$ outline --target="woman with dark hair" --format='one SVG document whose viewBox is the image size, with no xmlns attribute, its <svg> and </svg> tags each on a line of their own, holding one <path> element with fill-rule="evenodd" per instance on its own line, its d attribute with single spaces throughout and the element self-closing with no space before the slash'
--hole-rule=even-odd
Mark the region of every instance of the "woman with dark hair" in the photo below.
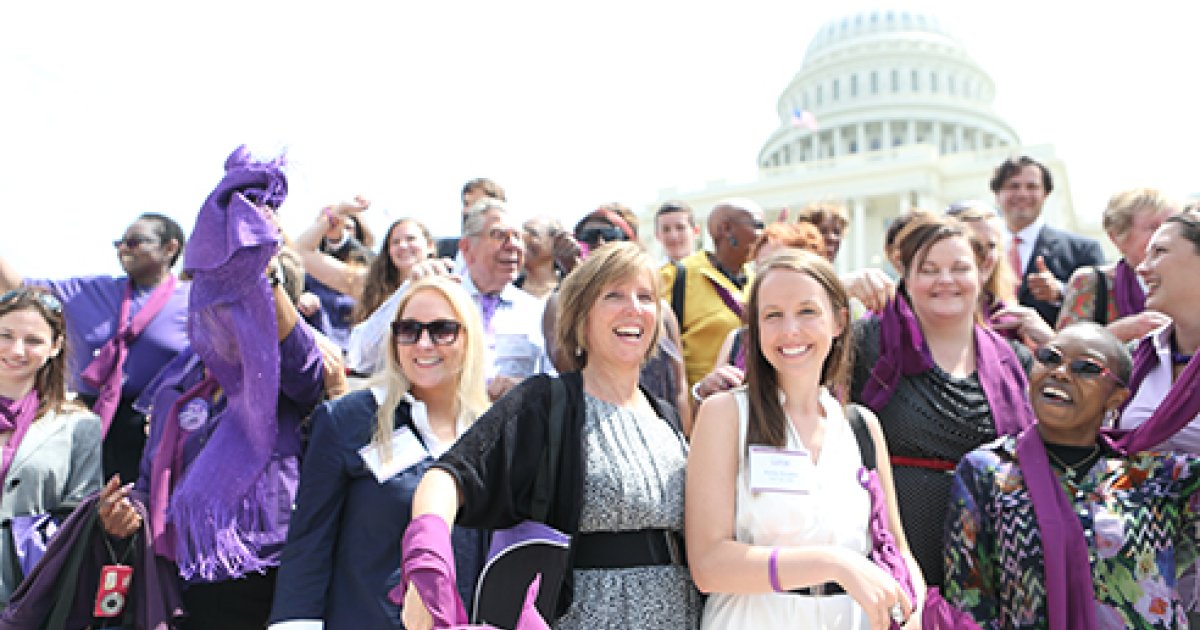
<svg viewBox="0 0 1200 630">
<path fill-rule="evenodd" d="M 699 411 L 688 464 L 686 525 L 690 566 L 697 585 L 710 594 L 704 610 L 703 628 L 756 628 L 817 627 L 831 629 L 885 628 L 892 620 L 903 622 L 918 608 L 894 577 L 869 560 L 871 497 L 858 478 L 864 463 L 848 414 L 834 392 L 845 392 L 852 360 L 848 326 L 850 298 L 830 264 L 817 254 L 785 250 L 758 266 L 748 305 L 747 386 L 709 397 Z M 902 529 L 882 434 L 872 413 L 862 408 L 859 413 L 873 442 L 889 528 L 919 592 L 925 592 Z M 786 473 L 772 478 L 771 470 Z"/>
<path fill-rule="evenodd" d="M 1168 413 L 1130 433 L 1101 431 L 1128 398 L 1132 362 L 1127 348 L 1108 330 L 1092 321 L 1070 325 L 1039 349 L 1029 388 L 1037 424 L 1017 436 L 1008 436 L 974 450 L 963 458 L 956 471 L 946 523 L 946 599 L 986 628 L 1048 628 L 1052 630 L 1187 628 L 1182 584 L 1176 578 L 1196 560 L 1200 509 L 1200 456 L 1149 451 L 1186 418 Z"/>
<path fill-rule="evenodd" d="M 878 318 L 861 318 L 854 323 L 856 358 L 850 392 L 852 400 L 870 408 L 877 414 L 890 452 L 900 513 L 913 553 L 930 587 L 942 584 L 943 525 L 952 471 L 962 455 L 1000 435 L 1014 434 L 1028 424 L 1025 365 L 1030 359 L 1027 348 L 1002 339 L 980 321 L 979 300 L 981 285 L 979 269 L 985 252 L 974 247 L 962 224 L 950 218 L 929 215 L 914 218 L 896 239 L 903 279 L 895 297 Z"/>
<path fill-rule="evenodd" d="M 125 277 L 85 276 L 57 280 L 25 279 L 0 256 L 0 291 L 12 290 L 22 285 L 46 287 L 64 306 L 69 346 L 67 386 L 101 417 L 104 434 L 104 476 L 119 474 L 123 480 L 135 480 L 146 439 L 146 418 L 132 407 L 153 377 L 187 345 L 186 322 L 190 284 L 177 281 L 171 270 L 185 247 L 183 229 L 173 220 L 161 214 L 148 213 L 140 215 L 114 243 Z"/>
<path fill-rule="evenodd" d="M 638 368 L 654 350 L 662 318 L 656 274 L 642 248 L 629 243 L 611 243 L 595 251 L 565 279 L 560 289 L 557 341 L 570 363 L 562 377 L 561 450 L 553 493 L 548 499 L 546 524 L 570 535 L 569 566 L 564 583 L 541 585 L 557 591 L 556 629 L 688 629 L 696 626 L 701 601 L 676 546 L 683 526 L 684 471 L 687 447 L 675 412 L 638 386 Z M 510 527 L 533 517 L 535 488 L 551 430 L 552 377 L 541 375 L 528 378 L 495 403 L 425 475 L 417 489 L 406 540 L 425 538 L 448 546 L 449 524 L 490 529 Z M 432 624 L 420 593 L 439 591 L 420 570 L 406 588 L 403 616 L 407 630 L 424 630 Z M 406 546 L 406 576 L 422 561 L 422 554 Z"/>
<path fill-rule="evenodd" d="M 67 329 L 60 300 L 41 289 L 19 288 L 0 295 L 0 443 L 4 443 L 0 457 L 0 480 L 4 481 L 0 514 L 6 534 L 0 538 L 0 607 L 7 603 L 14 590 L 36 561 L 24 547 L 19 548 L 16 539 L 19 531 L 28 531 L 38 519 L 53 517 L 62 520 L 85 498 L 101 486 L 101 427 L 97 415 L 66 399 Z"/>
<path fill-rule="evenodd" d="M 1119 339 L 1126 342 L 1135 341 L 1168 323 L 1169 319 L 1161 313 L 1145 308 L 1145 293 L 1135 271 L 1145 258 L 1149 241 L 1167 217 L 1177 211 L 1177 205 L 1160 191 L 1148 188 L 1137 188 L 1118 193 L 1111 198 L 1103 214 L 1103 226 L 1109 238 L 1121 254 L 1121 259 L 1112 264 L 1077 269 L 1066 284 L 1057 325 L 1060 329 L 1076 321 L 1094 321 L 1108 326 Z"/>
</svg>

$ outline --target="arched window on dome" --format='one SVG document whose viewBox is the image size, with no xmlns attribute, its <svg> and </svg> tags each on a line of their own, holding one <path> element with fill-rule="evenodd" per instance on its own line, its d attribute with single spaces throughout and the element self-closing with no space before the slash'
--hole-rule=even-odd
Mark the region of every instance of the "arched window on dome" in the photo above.
<svg viewBox="0 0 1200 630">
<path fill-rule="evenodd" d="M 900 71 L 897 69 L 893 69 L 891 72 L 891 91 L 894 93 L 899 92 L 900 88 Z"/>
<path fill-rule="evenodd" d="M 832 101 L 837 101 L 840 97 L 840 89 L 839 91 L 840 84 L 839 79 L 835 78 L 832 80 L 831 97 Z"/>
<path fill-rule="evenodd" d="M 952 74 L 947 77 L 947 89 L 949 94 L 953 96 L 957 94 L 957 90 L 956 79 L 955 75 Z"/>
<path fill-rule="evenodd" d="M 858 96 L 858 77 L 855 73 L 850 76 L 849 95 L 852 99 Z"/>
<path fill-rule="evenodd" d="M 815 88 L 815 102 L 817 106 L 821 106 L 823 101 L 823 86 L 818 84 Z"/>
<path fill-rule="evenodd" d="M 920 74 L 919 70 L 914 69 L 911 73 L 911 82 L 910 87 L 913 92 L 920 92 Z"/>
<path fill-rule="evenodd" d="M 930 91 L 934 93 L 938 92 L 938 75 L 936 71 L 930 71 Z"/>
<path fill-rule="evenodd" d="M 879 79 L 877 70 L 870 73 L 870 93 L 873 95 L 878 93 L 879 89 Z"/>
</svg>

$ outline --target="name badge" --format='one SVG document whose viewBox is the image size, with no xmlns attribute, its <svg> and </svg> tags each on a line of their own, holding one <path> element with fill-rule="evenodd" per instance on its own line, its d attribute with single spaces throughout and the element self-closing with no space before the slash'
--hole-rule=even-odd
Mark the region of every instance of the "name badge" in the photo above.
<svg viewBox="0 0 1200 630">
<path fill-rule="evenodd" d="M 379 483 L 383 483 L 397 474 L 430 456 L 424 447 L 408 427 L 403 427 L 394 431 L 392 435 L 391 459 L 383 464 L 378 448 L 373 444 L 369 444 L 359 449 L 359 453 L 369 471 L 373 474 Z"/>
<path fill-rule="evenodd" d="M 750 488 L 752 492 L 776 492 L 796 494 L 811 494 L 814 483 L 814 470 L 807 451 L 780 449 L 763 446 L 751 446 L 749 450 Z"/>
</svg>

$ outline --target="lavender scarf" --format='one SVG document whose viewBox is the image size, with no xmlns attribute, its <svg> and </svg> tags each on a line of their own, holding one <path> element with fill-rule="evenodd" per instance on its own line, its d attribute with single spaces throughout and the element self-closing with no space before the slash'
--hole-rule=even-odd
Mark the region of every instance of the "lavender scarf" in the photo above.
<svg viewBox="0 0 1200 630">
<path fill-rule="evenodd" d="M 20 444 L 31 425 L 37 419 L 40 402 L 36 389 L 31 389 L 26 395 L 19 400 L 11 400 L 0 396 L 0 433 L 11 432 L 9 439 L 2 449 L 2 460 L 0 460 L 0 482 L 4 481 Z"/>
<path fill-rule="evenodd" d="M 1094 586 L 1085 537 L 1071 501 L 1063 490 L 1049 463 L 1043 443 L 1035 427 L 1026 430 L 1018 440 L 1017 455 L 1038 523 L 1042 541 L 1046 579 L 1046 596 L 1051 630 L 1089 630 L 1095 626 Z M 1200 362 L 1191 360 L 1156 410 L 1147 421 L 1132 431 L 1119 429 L 1102 431 L 1100 441 L 1112 451 L 1125 456 L 1152 449 L 1192 421 L 1200 412 L 1200 397 L 1194 394 L 1200 387 Z M 1137 348 L 1130 388 L 1134 392 L 1160 360 L 1150 337 L 1145 337 Z"/>
<path fill-rule="evenodd" d="M 255 533 L 266 528 L 266 482 L 261 477 L 272 455 L 276 439 L 280 360 L 274 301 L 264 271 L 278 247 L 278 233 L 257 206 L 261 204 L 277 207 L 286 196 L 287 187 L 280 160 L 268 163 L 254 162 L 245 146 L 237 148 L 225 163 L 225 175 L 201 208 L 185 252 L 185 270 L 193 275 L 188 317 L 190 345 L 227 396 L 226 408 L 212 422 L 217 424 L 209 440 L 181 478 L 178 470 L 168 477 L 178 480 L 170 493 L 167 517 L 175 531 L 175 558 L 183 577 L 213 579 L 223 572 L 234 577 L 265 568 L 257 553 Z M 154 459 L 175 467 L 183 465 L 172 456 Z M 161 443 L 159 449 L 174 449 L 176 444 Z"/>
<path fill-rule="evenodd" d="M 879 357 L 870 374 L 861 394 L 862 403 L 879 413 L 890 400 L 901 378 L 922 373 L 932 368 L 934 363 L 923 337 L 919 323 L 909 305 L 902 286 L 880 315 Z M 988 328 L 976 324 L 974 333 L 977 375 L 992 412 L 993 423 L 999 435 L 1015 435 L 1033 423 L 1033 415 L 1026 392 L 1027 378 L 1014 352 L 1008 343 Z"/>
<path fill-rule="evenodd" d="M 1125 260 L 1121 259 L 1116 265 L 1114 271 L 1114 284 L 1113 289 L 1115 302 L 1118 312 L 1118 317 L 1124 317 L 1145 311 L 1145 295 L 1141 285 L 1138 281 L 1135 272 Z"/>
</svg>

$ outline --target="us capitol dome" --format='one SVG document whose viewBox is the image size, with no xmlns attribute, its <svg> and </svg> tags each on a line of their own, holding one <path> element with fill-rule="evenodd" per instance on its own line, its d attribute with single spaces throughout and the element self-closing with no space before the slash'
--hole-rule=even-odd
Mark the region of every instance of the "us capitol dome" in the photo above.
<svg viewBox="0 0 1200 630">
<path fill-rule="evenodd" d="M 759 175 L 754 181 L 738 183 L 719 181 L 697 191 L 662 190 L 658 200 L 681 199 L 693 205 L 700 223 L 715 203 L 725 197 L 750 197 L 767 209 L 769 216 L 783 207 L 797 209 L 815 201 L 844 204 L 852 225 L 837 261 L 840 270 L 882 265 L 882 236 L 892 218 L 912 207 L 941 212 L 952 201 L 967 199 L 995 200 L 988 185 L 993 169 L 1011 155 L 1028 154 L 1049 166 L 1056 185 L 1044 208 L 1048 220 L 1067 229 L 1075 229 L 1065 168 L 1050 146 L 1023 147 L 1017 132 L 992 109 L 997 86 L 964 46 L 935 16 L 920 12 L 893 10 L 858 13 L 831 21 L 820 28 L 808 46 L 802 64 L 774 105 L 779 124 L 765 141 L 757 157 Z"/>
</svg>

